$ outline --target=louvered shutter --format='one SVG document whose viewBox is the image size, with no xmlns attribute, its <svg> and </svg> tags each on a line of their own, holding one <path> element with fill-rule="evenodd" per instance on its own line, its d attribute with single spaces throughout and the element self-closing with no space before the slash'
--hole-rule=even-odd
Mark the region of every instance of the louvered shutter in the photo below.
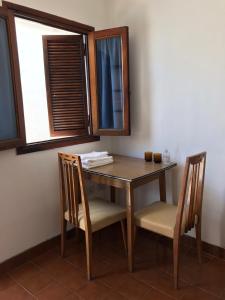
<svg viewBox="0 0 225 300">
<path fill-rule="evenodd" d="M 47 95 L 48 103 L 49 123 L 51 136 L 60 136 L 83 135 L 88 133 L 87 92 L 86 91 L 85 66 L 83 42 L 83 38 L 82 35 L 75 35 L 69 36 L 43 36 L 43 42 L 45 66 Z"/>
</svg>

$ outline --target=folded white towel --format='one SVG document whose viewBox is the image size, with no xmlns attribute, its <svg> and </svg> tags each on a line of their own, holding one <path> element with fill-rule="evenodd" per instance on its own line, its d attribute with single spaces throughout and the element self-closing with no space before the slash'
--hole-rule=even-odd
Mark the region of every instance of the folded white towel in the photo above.
<svg viewBox="0 0 225 300">
<path fill-rule="evenodd" d="M 81 163 L 90 163 L 98 161 L 102 161 L 106 159 L 106 160 L 110 158 L 112 158 L 112 156 L 104 156 L 100 157 L 92 157 L 80 160 L 83 162 Z"/>
<path fill-rule="evenodd" d="M 101 158 L 88 160 L 82 161 L 82 166 L 87 169 L 92 168 L 99 166 L 107 165 L 108 164 L 113 163 L 113 158 L 112 156 L 108 156 L 108 157 Z"/>
<path fill-rule="evenodd" d="M 108 152 L 106 151 L 96 152 L 98 151 L 94 151 L 89 153 L 79 154 L 79 155 L 81 159 L 82 166 L 87 169 L 95 167 L 104 165 L 109 164 L 113 162 L 113 157 L 108 155 Z"/>
<path fill-rule="evenodd" d="M 100 157 L 104 157 L 108 155 L 108 152 L 106 151 L 96 152 L 98 151 L 94 151 L 89 153 L 79 154 L 79 155 L 81 159 L 81 160 L 88 159 L 96 158 Z"/>
</svg>

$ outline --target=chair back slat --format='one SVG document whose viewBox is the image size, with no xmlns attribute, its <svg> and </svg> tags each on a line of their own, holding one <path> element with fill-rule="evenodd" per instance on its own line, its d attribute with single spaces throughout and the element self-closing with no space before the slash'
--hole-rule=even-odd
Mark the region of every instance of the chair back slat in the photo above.
<svg viewBox="0 0 225 300">
<path fill-rule="evenodd" d="M 178 209 L 175 232 L 179 235 L 181 231 L 182 221 L 183 223 L 185 219 L 185 226 L 186 224 L 185 230 L 186 232 L 192 229 L 201 219 L 202 202 L 203 196 L 204 180 L 205 170 L 206 156 L 206 152 L 204 152 L 193 156 L 187 157 L 186 161 L 185 170 L 183 178 L 181 191 L 178 203 Z"/>
<path fill-rule="evenodd" d="M 73 208 L 74 212 L 73 215 L 74 219 L 73 222 L 77 227 L 78 225 L 78 219 L 79 205 L 81 196 L 80 195 L 79 182 L 78 178 L 78 173 L 77 168 L 73 167 L 72 166 L 71 178 L 72 184 L 73 182 L 72 186 L 73 204 Z"/>
<path fill-rule="evenodd" d="M 192 229 L 195 219 L 195 217 L 197 213 L 196 207 L 197 197 L 197 192 L 199 184 L 199 163 L 191 165 L 190 166 L 191 171 L 190 190 L 190 197 L 187 201 L 188 210 L 188 214 L 187 227 L 191 227 Z"/>
<path fill-rule="evenodd" d="M 71 223 L 71 203 L 69 195 L 69 181 L 68 170 L 67 163 L 66 165 L 63 161 L 63 171 L 62 184 L 64 185 L 65 189 L 65 197 L 64 195 L 65 201 L 65 207 L 69 208 L 68 209 L 69 220 Z"/>
<path fill-rule="evenodd" d="M 81 164 L 80 157 L 76 155 L 72 155 L 63 153 L 58 153 L 59 163 L 60 174 L 61 192 L 61 201 L 62 203 L 63 215 L 67 210 L 68 214 L 69 222 L 77 226 L 80 224 L 78 219 L 79 213 L 79 204 L 82 203 L 82 208 L 84 215 L 85 223 L 85 227 L 90 227 L 90 219 L 89 210 L 86 193 L 82 168 Z"/>
</svg>

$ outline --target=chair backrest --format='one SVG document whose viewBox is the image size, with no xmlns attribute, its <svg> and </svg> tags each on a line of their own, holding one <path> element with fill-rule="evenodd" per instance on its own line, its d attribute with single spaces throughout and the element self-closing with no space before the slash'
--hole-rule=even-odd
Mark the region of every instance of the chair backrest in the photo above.
<svg viewBox="0 0 225 300">
<path fill-rule="evenodd" d="M 61 202 L 61 206 L 63 218 L 65 211 L 68 211 L 69 218 L 69 222 L 78 227 L 79 204 L 82 203 L 82 208 L 85 224 L 85 230 L 90 230 L 91 226 L 89 210 L 85 185 L 84 175 L 83 174 L 81 161 L 79 155 L 74 155 L 63 153 L 58 153 L 59 166 L 60 178 Z"/>
<path fill-rule="evenodd" d="M 205 172 L 206 156 L 206 152 L 202 152 L 202 153 L 188 157 L 187 156 L 185 167 L 182 183 L 181 190 L 178 202 L 178 210 L 177 217 L 176 221 L 175 234 L 180 235 L 182 223 L 185 219 L 185 225 L 186 223 L 185 230 L 186 232 L 193 228 L 197 223 L 202 221 L 201 220 L 202 205 L 204 182 Z"/>
</svg>

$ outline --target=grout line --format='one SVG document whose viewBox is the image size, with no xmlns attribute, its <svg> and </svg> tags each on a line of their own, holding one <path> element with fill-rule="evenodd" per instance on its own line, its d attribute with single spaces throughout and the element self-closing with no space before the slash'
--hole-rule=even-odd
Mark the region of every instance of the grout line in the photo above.
<svg viewBox="0 0 225 300">
<path fill-rule="evenodd" d="M 161 294 L 162 294 L 169 297 L 173 299 L 177 299 L 176 300 L 178 299 L 174 297 L 169 294 L 168 294 L 162 290 L 160 290 L 153 285 L 150 284 L 152 283 L 147 283 L 139 279 L 135 279 L 138 281 L 142 283 L 144 283 L 149 287 L 158 292 Z"/>
<path fill-rule="evenodd" d="M 197 288 L 210 295 L 216 297 L 214 298 L 222 299 L 222 293 L 221 291 L 221 296 L 219 296 L 213 293 L 206 289 L 201 287 L 197 287 Z"/>
<path fill-rule="evenodd" d="M 34 298 L 36 299 L 36 297 L 33 293 L 32 295 L 32 292 L 27 289 L 20 283 L 18 281 L 8 274 L 8 275 L 16 284 L 17 285 L 23 289 L 24 290 L 30 295 Z"/>
</svg>

